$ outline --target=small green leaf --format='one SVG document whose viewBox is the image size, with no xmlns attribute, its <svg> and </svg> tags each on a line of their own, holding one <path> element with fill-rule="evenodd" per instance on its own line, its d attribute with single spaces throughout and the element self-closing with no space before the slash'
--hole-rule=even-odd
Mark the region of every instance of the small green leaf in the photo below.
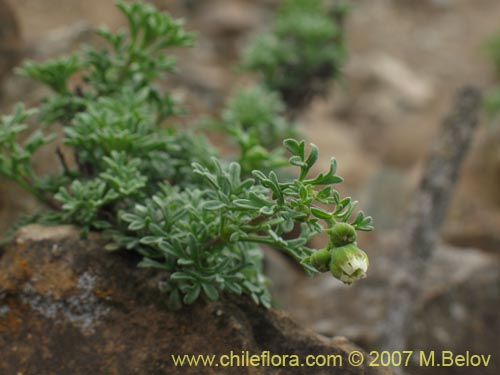
<svg viewBox="0 0 500 375">
<path fill-rule="evenodd" d="M 303 159 L 298 156 L 293 156 L 289 159 L 289 163 L 294 166 L 302 167 L 306 167 L 307 165 L 303 160 Z"/>
<path fill-rule="evenodd" d="M 332 218 L 332 215 L 329 213 L 318 208 L 312 207 L 311 208 L 311 213 L 316 217 L 320 219 L 324 219 L 327 220 Z"/>
<path fill-rule="evenodd" d="M 306 187 L 302 185 L 299 190 L 299 194 L 302 201 L 306 201 L 308 197 L 308 193 Z"/>
<path fill-rule="evenodd" d="M 152 236 L 141 237 L 140 242 L 143 244 L 148 244 L 146 245 L 156 244 L 162 241 L 162 237 Z M 129 228 L 130 230 L 130 225 Z"/>
<path fill-rule="evenodd" d="M 262 206 L 261 205 L 256 203 L 255 201 L 247 199 L 237 199 L 233 201 L 234 206 L 239 207 L 237 208 L 252 210 L 258 209 Z"/>
<path fill-rule="evenodd" d="M 241 295 L 243 291 L 240 285 L 237 284 L 232 282 L 227 281 L 224 285 L 226 289 L 227 289 L 233 293 L 239 295 Z"/>
<path fill-rule="evenodd" d="M 189 289 L 189 291 L 184 295 L 183 302 L 188 305 L 189 305 L 196 301 L 196 300 L 199 296 L 200 292 L 201 289 L 199 285 L 196 285 Z"/>
<path fill-rule="evenodd" d="M 178 271 L 179 272 L 175 272 L 170 275 L 170 279 L 173 281 L 195 281 L 196 279 L 195 277 L 191 275 L 184 272 Z"/>
<path fill-rule="evenodd" d="M 143 258 L 143 259 L 140 263 L 139 261 L 138 267 L 143 268 L 153 268 L 157 269 L 166 270 L 168 271 L 169 269 L 166 265 L 155 260 L 148 258 Z"/>
<path fill-rule="evenodd" d="M 219 295 L 219 294 L 216 288 L 210 284 L 204 283 L 202 285 L 203 290 L 206 295 L 210 300 L 215 301 L 218 299 Z"/>
<path fill-rule="evenodd" d="M 332 190 L 331 186 L 328 186 L 319 191 L 316 197 L 319 201 L 324 200 L 330 197 L 332 192 Z"/>
<path fill-rule="evenodd" d="M 264 215 L 270 215 L 274 214 L 275 208 L 274 206 L 264 206 L 259 210 L 259 214 L 260 213 Z"/>
<path fill-rule="evenodd" d="M 306 159 L 306 164 L 309 170 L 315 164 L 318 159 L 319 154 L 317 145 L 311 144 L 311 149 L 310 154 L 307 160 Z"/>
<path fill-rule="evenodd" d="M 283 145 L 285 146 L 288 151 L 294 155 L 300 156 L 301 150 L 298 142 L 294 139 L 293 139 L 290 138 L 283 141 Z"/>
<path fill-rule="evenodd" d="M 208 201 L 204 203 L 203 207 L 204 209 L 213 211 L 214 210 L 218 210 L 223 208 L 226 207 L 226 204 L 220 201 L 211 200 L 213 201 Z"/>
</svg>

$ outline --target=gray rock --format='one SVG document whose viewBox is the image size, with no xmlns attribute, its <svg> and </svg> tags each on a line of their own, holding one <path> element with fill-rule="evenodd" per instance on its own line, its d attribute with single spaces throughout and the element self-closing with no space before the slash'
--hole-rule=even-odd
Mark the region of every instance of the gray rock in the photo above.
<svg viewBox="0 0 500 375">
<path fill-rule="evenodd" d="M 96 41 L 101 40 L 96 35 L 93 28 L 85 21 L 80 21 L 80 22 L 67 26 L 61 27 L 51 31 L 40 41 L 30 47 L 30 53 L 37 59 L 43 60 L 64 54 L 67 54 L 75 50 L 83 44 L 91 44 Z"/>
<path fill-rule="evenodd" d="M 365 197 L 366 211 L 370 213 L 377 225 L 377 229 L 382 230 L 388 230 L 398 228 L 402 223 L 408 208 L 408 203 L 411 202 L 411 195 L 414 189 L 414 184 L 408 172 L 395 168 L 386 167 L 380 169 L 369 181 L 366 185 L 364 195 Z"/>
<path fill-rule="evenodd" d="M 200 11 L 201 15 L 200 21 L 203 28 L 210 34 L 218 36 L 227 36 L 229 35 L 233 37 L 253 29 L 259 24 L 259 8 L 255 6 L 252 2 L 238 1 L 217 0 L 206 4 Z"/>
</svg>

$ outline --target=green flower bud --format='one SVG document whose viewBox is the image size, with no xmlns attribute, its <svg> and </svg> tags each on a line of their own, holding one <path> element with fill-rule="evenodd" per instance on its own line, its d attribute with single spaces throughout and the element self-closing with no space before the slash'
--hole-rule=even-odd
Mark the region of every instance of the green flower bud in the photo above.
<svg viewBox="0 0 500 375">
<path fill-rule="evenodd" d="M 362 278 L 366 277 L 366 273 L 369 263 L 367 255 L 364 251 L 360 249 L 353 244 L 349 244 L 341 247 L 333 248 L 331 252 L 330 271 L 334 277 L 347 284 L 351 284 L 353 282 Z"/>
<path fill-rule="evenodd" d="M 329 251 L 325 249 L 321 249 L 317 251 L 316 251 L 311 255 L 310 260 L 310 264 L 320 272 L 327 272 L 329 269 L 329 267 L 331 255 Z"/>
<path fill-rule="evenodd" d="M 330 229 L 328 231 L 330 235 L 330 247 L 340 247 L 346 245 L 351 244 L 355 242 L 357 238 L 356 230 L 353 226 L 347 223 L 337 223 Z"/>
</svg>

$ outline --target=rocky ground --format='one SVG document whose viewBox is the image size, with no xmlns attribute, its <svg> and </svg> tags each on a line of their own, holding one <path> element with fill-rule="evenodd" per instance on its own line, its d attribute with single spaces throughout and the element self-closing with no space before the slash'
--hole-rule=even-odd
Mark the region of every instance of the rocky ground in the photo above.
<svg viewBox="0 0 500 375">
<path fill-rule="evenodd" d="M 136 257 L 102 252 L 102 242 L 95 236 L 86 241 L 80 241 L 78 229 L 70 227 L 45 228 L 34 224 L 22 229 L 0 263 L 0 344 L 1 350 L 0 372 L 7 374 L 97 374 L 136 375 L 176 373 L 189 374 L 312 374 L 391 375 L 390 371 L 381 367 L 369 367 L 366 363 L 358 367 L 348 365 L 348 353 L 360 349 L 344 338 L 327 339 L 299 327 L 284 313 L 257 307 L 252 301 L 244 299 L 224 299 L 215 303 L 202 302 L 177 312 L 170 311 L 157 286 L 162 274 L 135 268 Z M 252 355 L 258 355 L 267 350 L 271 355 L 296 354 L 303 365 L 295 368 L 266 365 L 258 368 L 247 366 L 222 368 L 217 366 L 175 367 L 170 354 L 187 354 L 226 355 L 232 352 L 239 354 L 246 350 Z M 307 367 L 305 361 L 308 355 L 339 355 L 335 366 Z"/>
<path fill-rule="evenodd" d="M 484 40 L 499 28 L 500 4 L 497 0 L 376 0 L 357 0 L 347 25 L 349 59 L 342 84 L 334 86 L 327 98 L 318 98 L 299 118 L 305 138 L 319 145 L 325 165 L 332 154 L 339 160 L 339 173 L 347 179 L 341 190 L 360 200 L 364 210 L 374 216 L 377 232 L 361 237 L 361 246 L 369 252 L 371 263 L 369 278 L 353 287 L 346 287 L 328 278 L 309 279 L 270 250 L 269 274 L 273 281 L 277 303 L 292 314 L 301 324 L 327 335 L 342 334 L 368 348 L 376 347 L 382 328 L 379 324 L 385 312 L 384 292 L 393 268 L 391 261 L 401 226 L 431 142 L 449 106 L 456 89 L 466 84 L 474 84 L 486 90 L 498 80 L 483 51 Z M 500 289 L 499 273 L 500 229 L 500 126 L 484 116 L 463 170 L 449 214 L 442 231 L 442 242 L 423 282 L 423 294 L 419 303 L 419 316 L 410 334 L 412 348 L 491 352 L 498 351 L 495 334 L 500 327 L 498 312 Z M 215 113 L 228 93 L 252 78 L 239 76 L 234 70 L 239 53 L 251 35 L 266 28 L 278 0 L 232 0 L 182 1 L 154 0 L 158 6 L 186 18 L 188 27 L 199 32 L 198 46 L 179 55 L 180 71 L 170 82 L 177 96 L 185 98 L 191 115 L 184 121 L 189 121 L 203 114 Z M 104 23 L 113 28 L 123 24 L 111 1 L 91 0 L 10 0 L 11 5 L 18 17 L 23 43 L 15 38 L 0 41 L 0 51 L 13 50 L 32 58 L 43 59 L 94 40 L 89 28 Z M 0 229 L 4 230 L 20 211 L 32 209 L 35 204 L 3 179 L 0 183 Z M 37 102 L 44 94 L 37 87 L 6 73 L 0 107 L 4 111 L 18 100 Z M 40 169 L 50 170 L 52 154 L 48 152 L 37 159 Z M 17 58 L 15 53 L 6 64 L 0 63 L 0 69 L 6 70 Z M 497 374 L 498 367 L 494 367 L 479 373 Z M 454 369 L 442 374 L 473 373 Z M 5 34 L 1 27 L 16 28 L 0 22 L 0 36 Z M 7 13 L 0 11 L 0 21 Z"/>
</svg>

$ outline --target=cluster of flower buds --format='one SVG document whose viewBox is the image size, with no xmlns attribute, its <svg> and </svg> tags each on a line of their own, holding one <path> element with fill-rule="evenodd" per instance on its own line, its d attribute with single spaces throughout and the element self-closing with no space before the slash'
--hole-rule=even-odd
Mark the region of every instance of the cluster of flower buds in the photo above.
<svg viewBox="0 0 500 375">
<path fill-rule="evenodd" d="M 357 237 L 355 229 L 352 225 L 345 223 L 336 223 L 328 232 L 330 236 L 329 244 L 324 248 L 317 251 L 309 257 L 309 263 L 320 272 L 325 272 L 330 271 L 332 275 L 344 283 L 348 284 L 365 277 L 369 262 L 365 252 L 357 247 L 356 242 Z"/>
</svg>

